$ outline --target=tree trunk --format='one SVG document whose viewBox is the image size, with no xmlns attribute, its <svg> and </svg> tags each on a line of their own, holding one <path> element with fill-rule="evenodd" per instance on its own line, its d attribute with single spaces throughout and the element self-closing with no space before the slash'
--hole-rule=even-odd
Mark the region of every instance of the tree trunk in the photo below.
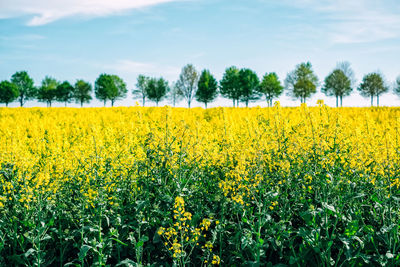
<svg viewBox="0 0 400 267">
<path fill-rule="evenodd" d="M 377 96 L 377 107 L 379 107 L 379 93 Z"/>
<path fill-rule="evenodd" d="M 340 99 L 340 105 L 342 108 L 342 100 L 343 96 L 341 94 Z"/>
<path fill-rule="evenodd" d="M 65 102 L 65 107 L 67 107 L 67 102 Z"/>
<path fill-rule="evenodd" d="M 336 107 L 338 107 L 338 102 L 339 98 L 340 97 L 336 96 Z"/>
<path fill-rule="evenodd" d="M 82 108 L 83 104 L 83 101 L 82 100 L 80 102 Z"/>
<path fill-rule="evenodd" d="M 235 107 L 235 99 L 233 97 L 233 107 Z"/>
<path fill-rule="evenodd" d="M 142 103 L 143 108 L 145 105 L 145 96 L 143 96 Z"/>
<path fill-rule="evenodd" d="M 205 109 L 207 109 L 207 102 L 205 102 Z"/>
<path fill-rule="evenodd" d="M 8 107 L 8 102 L 6 102 L 6 107 Z"/>
<path fill-rule="evenodd" d="M 373 95 L 371 95 L 371 108 L 373 105 Z"/>
<path fill-rule="evenodd" d="M 114 102 L 115 100 L 113 98 L 111 101 L 111 105 L 113 108 Z"/>
<path fill-rule="evenodd" d="M 156 105 L 158 108 L 159 104 L 159 101 L 156 101 Z"/>
<path fill-rule="evenodd" d="M 247 109 L 248 105 L 249 102 L 247 98 L 245 102 L 246 103 L 246 107 Z"/>
<path fill-rule="evenodd" d="M 20 107 L 24 106 L 23 105 L 23 97 L 20 97 L 19 101 L 20 103 Z"/>
<path fill-rule="evenodd" d="M 191 101 L 189 100 L 188 100 L 188 107 L 189 109 L 191 105 Z"/>
<path fill-rule="evenodd" d="M 104 108 L 106 105 L 106 100 L 104 100 Z"/>
</svg>

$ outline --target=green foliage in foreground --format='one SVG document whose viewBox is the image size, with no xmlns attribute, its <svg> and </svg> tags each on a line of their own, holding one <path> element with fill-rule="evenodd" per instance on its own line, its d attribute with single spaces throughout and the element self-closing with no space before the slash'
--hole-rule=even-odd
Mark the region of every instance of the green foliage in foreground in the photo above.
<svg viewBox="0 0 400 267">
<path fill-rule="evenodd" d="M 205 124 L 198 124 L 192 129 L 180 116 L 177 124 L 168 124 L 169 112 L 161 113 L 158 122 L 149 114 L 163 109 L 149 108 L 147 114 L 138 109 L 131 113 L 142 122 L 147 115 L 151 124 L 143 123 L 148 131 L 136 142 L 129 143 L 124 137 L 138 127 L 134 124 L 122 134 L 109 135 L 110 127 L 101 111 L 95 112 L 101 122 L 89 128 L 105 137 L 101 145 L 96 145 L 95 133 L 87 131 L 69 133 L 70 128 L 66 128 L 63 121 L 57 124 L 61 131 L 60 138 L 54 138 L 46 129 L 40 137 L 42 150 L 38 153 L 39 160 L 30 171 L 22 171 L 13 161 L 0 163 L 0 179 L 4 184 L 0 189 L 0 266 L 175 266 L 179 265 L 202 266 L 210 262 L 210 246 L 214 257 L 218 256 L 223 266 L 400 266 L 400 176 L 399 144 L 391 143 L 394 153 L 388 153 L 381 162 L 369 156 L 361 168 L 351 167 L 353 145 L 345 139 L 336 140 L 341 128 L 336 128 L 330 144 L 323 146 L 327 122 L 321 119 L 326 108 L 322 107 L 313 113 L 320 118 L 321 125 L 309 124 L 302 120 L 288 127 L 280 127 L 281 114 L 250 116 L 253 124 L 271 130 L 262 132 L 268 139 L 256 137 L 247 143 L 246 133 L 249 128 L 241 127 L 232 139 L 227 135 L 218 140 L 210 150 L 215 148 L 217 159 L 195 152 L 202 140 L 194 133 L 203 127 L 212 114 L 221 118 L 221 125 L 210 123 L 210 130 L 221 126 L 221 132 L 227 132 L 224 115 L 228 116 L 229 109 L 220 109 L 202 114 Z M 165 244 L 166 240 L 159 231 L 160 227 L 168 228 L 175 223 L 175 200 L 178 195 L 184 199 L 186 211 L 191 213 L 188 224 L 196 228 L 204 218 L 212 218 L 212 225 L 203 231 L 198 241 L 191 244 L 179 263 Z M 65 142 L 67 136 L 71 143 L 93 138 L 93 146 L 84 158 L 58 159 L 62 165 L 73 162 L 72 168 L 61 171 L 55 166 L 51 168 L 46 163 L 52 156 L 51 146 L 58 141 Z M 35 187 L 35 181 L 42 181 L 42 170 L 49 171 L 49 184 L 55 176 L 62 181 L 62 185 L 49 193 L 44 185 Z M 314 144 L 307 151 L 297 143 L 290 143 L 289 136 L 301 131 L 300 127 L 309 127 L 309 136 L 296 136 Z M 112 150 L 118 142 L 129 144 L 126 154 L 101 154 L 103 150 Z M 242 199 L 236 200 L 224 189 L 231 181 L 240 181 L 229 192 L 243 191 Z M 108 118 L 117 118 L 115 129 L 120 129 L 129 124 L 120 124 L 123 109 L 117 109 Z M 255 153 L 243 160 L 244 146 L 253 148 Z M 37 108 L 36 113 L 51 119 L 49 111 Z M 21 192 L 26 184 L 36 189 L 31 192 Z M 296 114 L 303 112 L 299 109 L 286 109 Z M 189 143 L 183 141 L 193 129 Z M 380 109 L 368 109 L 369 113 L 378 113 Z M 265 139 L 271 146 L 259 146 Z M 365 120 L 371 125 L 378 124 L 375 120 Z M 20 196 L 29 194 L 30 202 Z M 237 145 L 239 150 L 231 150 L 232 145 Z M 246 168 L 236 173 L 238 166 Z M 124 161 L 125 156 L 135 160 Z"/>
<path fill-rule="evenodd" d="M 171 152 L 160 147 L 154 148 L 148 147 L 146 159 L 126 167 L 120 166 L 112 167 L 111 162 L 99 166 L 94 162 L 82 162 L 76 167 L 86 175 L 96 175 L 96 187 L 100 190 L 106 186 L 103 182 L 103 177 L 113 174 L 115 168 L 126 168 L 127 176 L 121 178 L 114 193 L 105 193 L 98 203 L 88 207 L 84 198 L 78 193 L 81 189 L 80 178 L 71 173 L 65 173 L 71 181 L 58 191 L 58 203 L 48 203 L 45 195 L 36 195 L 38 200 L 35 206 L 27 211 L 21 202 L 8 203 L 1 212 L 0 221 L 0 266 L 117 266 L 137 266 L 149 264 L 171 266 L 171 259 L 165 254 L 163 242 L 157 231 L 160 225 L 169 225 L 175 196 L 178 191 L 184 192 L 187 209 L 192 211 L 195 222 L 201 220 L 202 214 L 213 214 L 221 223 L 208 233 L 223 265 L 271 266 L 279 264 L 294 266 L 362 266 L 369 265 L 396 266 L 400 264 L 399 216 L 400 198 L 388 195 L 387 191 L 360 178 L 359 173 L 347 174 L 353 182 L 339 183 L 332 177 L 338 177 L 345 173 L 351 173 L 340 160 L 329 170 L 323 169 L 319 163 L 325 154 L 311 154 L 302 159 L 307 165 L 292 162 L 290 175 L 280 186 L 280 194 L 268 184 L 281 182 L 280 170 L 266 162 L 255 163 L 249 172 L 267 177 L 259 192 L 254 192 L 254 198 L 246 207 L 225 199 L 217 183 L 229 169 L 226 165 L 216 168 L 201 161 L 186 162 L 183 149 L 178 168 L 172 171 L 165 164 Z M 192 252 L 190 260 L 194 266 L 201 266 L 205 250 L 198 247 Z M 18 172 L 11 163 L 1 167 L 1 175 L 12 181 Z M 130 192 L 133 188 L 131 176 L 135 172 L 141 189 L 134 197 Z M 315 174 L 310 188 L 302 189 L 304 175 Z M 108 205 L 106 197 L 114 196 L 119 207 Z M 334 153 L 335 147 L 323 153 Z M 389 178 L 383 176 L 376 179 L 384 180 Z M 277 203 L 271 210 L 270 203 Z"/>
</svg>

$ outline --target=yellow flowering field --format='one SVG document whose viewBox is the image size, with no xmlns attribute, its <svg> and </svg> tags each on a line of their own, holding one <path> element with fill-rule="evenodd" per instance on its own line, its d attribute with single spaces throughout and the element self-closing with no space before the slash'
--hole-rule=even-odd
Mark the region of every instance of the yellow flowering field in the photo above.
<svg viewBox="0 0 400 267">
<path fill-rule="evenodd" d="M 281 108 L 278 103 L 273 108 L 222 108 L 202 109 L 134 107 L 124 108 L 0 108 L 0 266 L 133 266 L 152 265 L 177 266 L 246 265 L 343 266 L 377 265 L 394 266 L 400 264 L 399 222 L 400 218 L 400 108 L 330 108 L 321 104 L 317 107 Z"/>
</svg>

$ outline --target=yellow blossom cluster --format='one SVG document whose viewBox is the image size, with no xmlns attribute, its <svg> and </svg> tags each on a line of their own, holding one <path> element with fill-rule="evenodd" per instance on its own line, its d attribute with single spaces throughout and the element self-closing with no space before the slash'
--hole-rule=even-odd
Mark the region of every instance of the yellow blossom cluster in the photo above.
<svg viewBox="0 0 400 267">
<path fill-rule="evenodd" d="M 194 227 L 191 222 L 192 218 L 192 213 L 185 211 L 185 203 L 183 197 L 177 196 L 175 199 L 173 214 L 174 222 L 172 226 L 168 228 L 160 227 L 157 233 L 161 236 L 164 236 L 166 240 L 165 245 L 172 254 L 174 258 L 186 257 L 188 253 L 184 250 L 191 246 L 199 246 L 199 240 L 203 235 L 204 239 L 206 236 L 205 232 L 208 231 L 211 224 L 211 219 L 204 218 L 198 227 Z M 206 241 L 205 247 L 210 250 L 212 250 L 212 243 Z"/>
<path fill-rule="evenodd" d="M 166 157 L 165 166 L 172 177 L 177 179 L 179 164 L 197 161 L 200 168 L 212 166 L 226 170 L 220 181 L 220 187 L 225 195 L 237 203 L 244 205 L 261 183 L 276 186 L 285 182 L 286 178 L 279 181 L 266 181 L 260 173 L 249 173 L 250 168 L 263 161 L 262 170 L 277 173 L 282 177 L 295 174 L 291 173 L 291 164 L 307 164 L 308 154 L 313 153 L 319 156 L 321 169 L 317 172 L 328 172 L 329 182 L 339 178 L 344 184 L 349 182 L 348 177 L 362 179 L 382 188 L 400 188 L 399 178 L 394 175 L 396 171 L 393 167 L 398 160 L 400 116 L 400 108 L 352 108 L 332 109 L 321 104 L 317 107 L 282 108 L 279 104 L 272 108 L 234 109 L 230 108 L 200 109 L 145 108 L 139 107 L 104 109 L 100 108 L 86 109 L 74 109 L 62 108 L 0 109 L 0 158 L 1 206 L 13 199 L 24 203 L 26 207 L 40 195 L 51 200 L 57 200 L 57 192 L 65 190 L 67 184 L 77 184 L 88 207 L 94 206 L 100 189 L 109 199 L 109 204 L 115 204 L 110 193 L 118 189 L 122 179 L 135 180 L 135 172 L 128 173 L 129 167 L 144 159 L 149 152 Z M 304 175 L 304 186 L 311 190 L 314 174 Z M 329 172 L 336 163 L 344 167 L 334 175 Z M 141 188 L 129 181 L 130 190 L 133 194 Z M 382 179 L 376 177 L 390 177 L 390 181 Z M 99 183 L 99 176 L 104 180 Z"/>
</svg>

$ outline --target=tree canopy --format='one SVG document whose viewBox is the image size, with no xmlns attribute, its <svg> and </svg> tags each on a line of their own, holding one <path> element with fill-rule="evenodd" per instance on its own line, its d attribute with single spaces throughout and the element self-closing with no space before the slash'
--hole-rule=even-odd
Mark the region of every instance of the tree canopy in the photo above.
<svg viewBox="0 0 400 267">
<path fill-rule="evenodd" d="M 68 81 L 64 81 L 64 82 L 58 85 L 57 87 L 56 96 L 56 100 L 60 102 L 64 102 L 65 106 L 73 99 L 74 88 Z"/>
<path fill-rule="evenodd" d="M 398 77 L 397 78 L 394 85 L 394 93 L 400 96 L 400 76 Z"/>
<path fill-rule="evenodd" d="M 157 106 L 158 106 L 159 102 L 163 99 L 169 90 L 168 81 L 162 78 L 156 79 L 158 78 L 149 78 L 146 83 L 146 94 L 150 100 L 155 101 Z"/>
<path fill-rule="evenodd" d="M 173 82 L 171 86 L 170 87 L 170 91 L 168 97 L 169 102 L 175 107 L 178 102 L 182 99 L 182 95 L 180 93 L 179 87 L 178 87 L 176 82 Z"/>
<path fill-rule="evenodd" d="M 95 94 L 98 99 L 104 102 L 104 106 L 107 100 L 111 100 L 111 106 L 113 106 L 116 100 L 121 99 L 125 97 L 127 92 L 126 85 L 122 79 L 116 75 L 102 74 L 95 80 Z"/>
<path fill-rule="evenodd" d="M 302 63 L 296 66 L 295 70 L 288 74 L 285 80 L 285 86 L 288 91 L 288 95 L 289 95 L 295 98 L 300 98 L 301 103 L 305 103 L 307 98 L 311 97 L 315 93 L 318 86 L 318 77 L 315 75 L 310 62 Z"/>
<path fill-rule="evenodd" d="M 260 92 L 264 94 L 268 103 L 268 106 L 272 106 L 272 102 L 273 98 L 275 98 L 279 97 L 282 93 L 284 89 L 284 88 L 279 80 L 278 76 L 276 73 L 272 72 L 273 73 L 268 73 L 263 76 L 263 79 L 260 85 Z"/>
<path fill-rule="evenodd" d="M 239 73 L 239 69 L 234 66 L 231 66 L 226 69 L 222 79 L 221 78 L 220 85 L 220 94 L 229 99 L 232 99 L 233 103 L 233 106 L 237 105 L 241 95 L 241 89 Z"/>
<path fill-rule="evenodd" d="M 349 96 L 352 90 L 351 83 L 351 81 L 349 77 L 347 77 L 343 70 L 339 69 L 335 69 L 325 78 L 324 85 L 322 88 L 322 92 L 326 94 L 328 96 L 335 96 L 336 98 L 336 105 L 338 108 L 339 104 L 339 100 L 340 98 L 340 103 L 342 107 L 342 100 L 343 96 Z"/>
<path fill-rule="evenodd" d="M 86 82 L 83 80 L 77 80 L 74 86 L 74 92 L 73 97 L 78 104 L 79 102 L 82 108 L 83 104 L 84 103 L 89 103 L 92 98 L 91 94 L 92 92 L 92 86 L 90 83 Z"/>
<path fill-rule="evenodd" d="M 244 68 L 239 71 L 240 97 L 243 102 L 245 102 L 246 107 L 248 107 L 249 102 L 255 100 L 259 99 L 261 95 L 259 91 L 260 82 L 258 77 L 256 73 L 250 69 L 246 68 Z"/>
<path fill-rule="evenodd" d="M 19 92 L 18 100 L 19 100 L 21 108 L 24 105 L 27 100 L 30 100 L 35 98 L 37 93 L 37 91 L 35 87 L 34 86 L 34 82 L 32 78 L 30 77 L 26 71 L 19 71 L 12 75 L 11 80 L 12 83 L 16 85 Z"/>
<path fill-rule="evenodd" d="M 0 102 L 6 104 L 7 107 L 9 103 L 10 103 L 17 99 L 17 98 L 19 95 L 19 93 L 17 85 L 9 81 L 3 81 L 1 82 L 0 83 Z"/>
<path fill-rule="evenodd" d="M 142 99 L 142 106 L 145 106 L 145 102 L 147 94 L 146 95 L 146 90 L 147 84 L 150 78 L 144 75 L 140 75 L 137 77 L 136 90 L 135 88 L 132 92 L 134 96 L 140 96 Z"/>
<path fill-rule="evenodd" d="M 209 70 L 203 70 L 201 73 L 198 83 L 198 89 L 196 93 L 196 99 L 197 101 L 205 104 L 205 108 L 207 108 L 207 104 L 214 100 L 216 98 L 218 91 L 218 83 L 214 76 L 211 74 Z"/>
<path fill-rule="evenodd" d="M 384 93 L 388 91 L 388 87 L 385 84 L 383 76 L 380 73 L 374 72 L 365 75 L 361 83 L 358 88 L 359 91 L 362 96 L 371 98 L 371 106 L 373 106 L 373 99 L 375 95 L 377 98 L 377 106 L 379 106 L 379 96 Z"/>
<path fill-rule="evenodd" d="M 38 90 L 37 96 L 39 101 L 48 103 L 46 104 L 51 107 L 52 102 L 56 99 L 57 93 L 57 88 L 59 84 L 59 82 L 55 79 L 51 77 L 47 76 L 42 80 L 42 81 L 41 85 Z"/>
<path fill-rule="evenodd" d="M 181 73 L 177 82 L 176 83 L 177 88 L 178 86 L 179 91 L 178 91 L 181 96 L 186 99 L 189 109 L 195 96 L 197 89 L 199 76 L 195 68 L 192 64 L 187 64 L 187 65 L 183 67 Z"/>
</svg>

